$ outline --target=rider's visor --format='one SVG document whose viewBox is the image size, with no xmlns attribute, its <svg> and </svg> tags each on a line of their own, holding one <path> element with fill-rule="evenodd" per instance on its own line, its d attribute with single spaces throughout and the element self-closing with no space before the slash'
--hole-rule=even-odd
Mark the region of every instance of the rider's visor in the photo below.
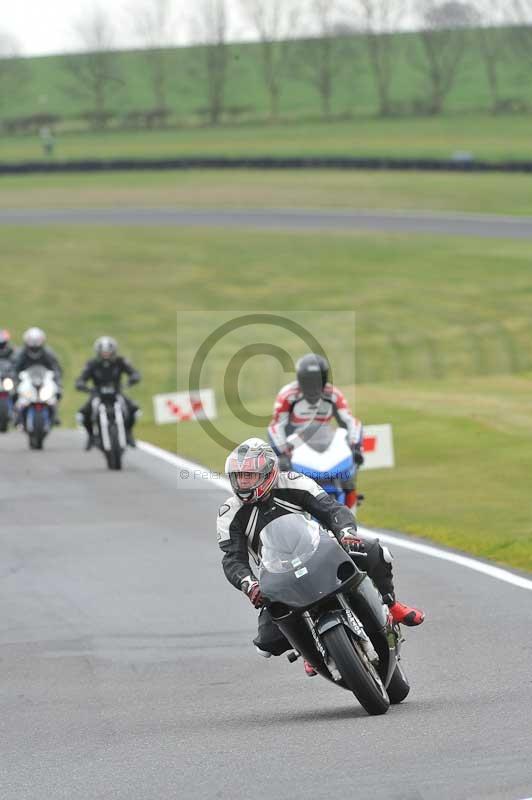
<svg viewBox="0 0 532 800">
<path fill-rule="evenodd" d="M 232 458 L 228 466 L 228 471 L 231 482 L 235 489 L 249 492 L 259 487 L 267 477 L 271 470 L 271 466 L 263 453 L 247 457 L 243 459 Z"/>
</svg>

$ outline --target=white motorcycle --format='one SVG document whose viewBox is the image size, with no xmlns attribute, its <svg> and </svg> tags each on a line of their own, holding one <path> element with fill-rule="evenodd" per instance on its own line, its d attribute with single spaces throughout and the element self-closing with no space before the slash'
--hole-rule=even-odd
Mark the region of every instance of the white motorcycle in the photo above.
<svg viewBox="0 0 532 800">
<path fill-rule="evenodd" d="M 31 449 L 42 449 L 44 440 L 50 431 L 54 423 L 59 395 L 59 387 L 55 379 L 54 372 L 39 365 L 35 365 L 21 372 L 19 376 L 17 408 L 18 418 L 28 436 Z"/>
<path fill-rule="evenodd" d="M 353 460 L 353 455 L 347 440 L 347 431 L 343 428 L 335 428 L 326 424 L 311 424 L 301 432 L 292 434 L 288 437 L 288 441 L 294 448 L 291 455 L 291 461 L 293 470 L 310 477 L 323 487 L 326 492 L 343 504 L 346 498 L 342 483 L 355 477 L 356 469 Z"/>
</svg>

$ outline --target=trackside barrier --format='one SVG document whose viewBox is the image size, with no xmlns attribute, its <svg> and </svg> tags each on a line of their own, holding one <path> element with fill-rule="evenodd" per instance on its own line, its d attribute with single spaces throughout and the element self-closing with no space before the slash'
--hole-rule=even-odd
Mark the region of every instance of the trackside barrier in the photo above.
<svg viewBox="0 0 532 800">
<path fill-rule="evenodd" d="M 415 159 L 383 157 L 375 158 L 340 157 L 258 157 L 196 157 L 165 159 L 132 158 L 124 159 L 91 159 L 60 161 L 56 160 L 16 162 L 0 162 L 0 175 L 41 173 L 97 172 L 108 171 L 147 170 L 228 169 L 278 170 L 287 169 L 330 169 L 412 171 L 433 171 L 470 173 L 481 172 L 532 173 L 532 161 L 503 161 L 495 162 L 453 159 Z"/>
</svg>

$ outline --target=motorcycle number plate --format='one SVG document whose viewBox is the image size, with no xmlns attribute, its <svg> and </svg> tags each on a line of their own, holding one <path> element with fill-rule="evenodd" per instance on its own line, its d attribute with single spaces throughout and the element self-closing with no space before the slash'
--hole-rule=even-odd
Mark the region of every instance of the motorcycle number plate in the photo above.
<svg viewBox="0 0 532 800">
<path fill-rule="evenodd" d="M 295 576 L 296 578 L 300 578 L 307 574 L 308 574 L 308 569 L 305 567 L 304 567 L 296 571 L 295 572 Z"/>
</svg>

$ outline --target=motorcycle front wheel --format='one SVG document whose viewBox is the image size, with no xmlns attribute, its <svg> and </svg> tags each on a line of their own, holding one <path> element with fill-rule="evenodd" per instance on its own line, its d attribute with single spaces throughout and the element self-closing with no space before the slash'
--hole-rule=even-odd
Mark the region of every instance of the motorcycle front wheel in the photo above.
<svg viewBox="0 0 532 800">
<path fill-rule="evenodd" d="M 122 452 L 119 441 L 118 430 L 115 424 L 109 425 L 110 450 L 105 452 L 108 468 L 111 470 L 121 470 L 122 466 Z"/>
<path fill-rule="evenodd" d="M 374 666 L 367 660 L 353 634 L 341 624 L 324 632 L 321 637 L 325 649 L 334 662 L 344 682 L 369 715 L 378 715 L 386 713 L 390 704 L 390 699 Z"/>
<path fill-rule="evenodd" d="M 33 425 L 32 430 L 29 434 L 29 441 L 30 449 L 37 450 L 43 450 L 43 444 L 46 433 L 46 429 L 43 411 L 35 409 L 33 411 Z"/>
</svg>

